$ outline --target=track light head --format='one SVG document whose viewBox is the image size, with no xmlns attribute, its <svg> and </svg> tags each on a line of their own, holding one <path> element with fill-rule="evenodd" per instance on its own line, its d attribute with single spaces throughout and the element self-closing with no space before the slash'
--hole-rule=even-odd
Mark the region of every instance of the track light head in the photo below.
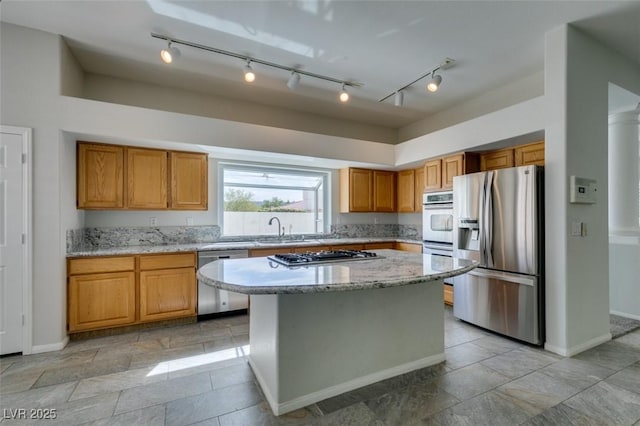
<svg viewBox="0 0 640 426">
<path fill-rule="evenodd" d="M 243 69 L 244 75 L 244 80 L 249 83 L 251 83 L 255 81 L 256 77 L 255 73 L 251 67 L 250 62 L 248 59 L 247 62 Z"/>
<path fill-rule="evenodd" d="M 427 90 L 432 93 L 437 91 L 442 81 L 442 77 L 439 75 L 435 75 L 435 71 L 433 72 L 432 73 L 432 78 L 427 85 Z"/>
<path fill-rule="evenodd" d="M 339 96 L 339 98 L 340 102 L 345 103 L 349 101 L 350 97 L 348 92 L 346 90 L 345 85 L 343 82 L 342 87 Z"/>
<path fill-rule="evenodd" d="M 289 79 L 287 83 L 287 87 L 291 90 L 295 90 L 299 84 L 300 80 L 301 79 L 300 74 L 295 71 L 292 71 Z"/>
<path fill-rule="evenodd" d="M 403 106 L 404 96 L 404 92 L 401 90 L 395 92 L 395 96 L 394 101 L 395 106 L 399 107 Z"/>
<path fill-rule="evenodd" d="M 172 63 L 174 59 L 178 57 L 180 53 L 178 49 L 177 48 L 172 46 L 172 42 L 168 40 L 168 44 L 166 49 L 162 49 L 160 53 L 161 58 L 164 63 L 168 64 Z"/>
</svg>

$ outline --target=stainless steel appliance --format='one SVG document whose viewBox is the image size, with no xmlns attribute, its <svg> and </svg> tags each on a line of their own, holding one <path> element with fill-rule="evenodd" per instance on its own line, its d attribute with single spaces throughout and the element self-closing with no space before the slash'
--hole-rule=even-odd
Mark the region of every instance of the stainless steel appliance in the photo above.
<svg viewBox="0 0 640 426">
<path fill-rule="evenodd" d="M 223 290 L 198 282 L 198 319 L 200 320 L 227 314 L 242 313 L 247 311 L 248 305 L 248 295 Z M 240 258 L 244 258 L 248 257 L 248 250 L 226 250 L 222 251 L 217 250 L 213 251 L 198 251 L 198 268 L 219 259 Z"/>
<path fill-rule="evenodd" d="M 453 212 L 456 223 L 453 232 L 454 257 L 477 260 L 481 264 L 476 270 L 454 278 L 454 315 L 458 318 L 505 335 L 539 345 L 544 342 L 544 302 L 543 183 L 543 168 L 538 166 L 523 166 L 455 177 Z"/>
<path fill-rule="evenodd" d="M 442 192 L 433 192 L 423 194 L 423 253 L 442 256 L 451 257 L 453 252 L 453 191 L 444 191 Z M 453 284 L 453 278 L 448 278 L 443 281 L 447 284 Z"/>
<path fill-rule="evenodd" d="M 300 253 L 289 253 L 277 254 L 272 256 L 268 256 L 268 259 L 287 266 L 303 266 L 307 265 L 334 262 L 375 259 L 379 258 L 376 253 L 356 250 L 329 250 L 325 251 Z"/>
</svg>

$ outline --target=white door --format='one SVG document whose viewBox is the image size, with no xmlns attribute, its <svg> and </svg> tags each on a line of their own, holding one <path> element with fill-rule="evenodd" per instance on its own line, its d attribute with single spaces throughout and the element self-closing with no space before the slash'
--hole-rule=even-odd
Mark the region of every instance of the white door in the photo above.
<svg viewBox="0 0 640 426">
<path fill-rule="evenodd" d="M 7 354 L 23 351 L 23 290 L 25 285 L 24 268 L 24 258 L 23 235 L 25 213 L 24 208 L 23 155 L 23 137 L 19 134 L 11 134 L 2 132 L 0 143 L 0 354 Z"/>
</svg>

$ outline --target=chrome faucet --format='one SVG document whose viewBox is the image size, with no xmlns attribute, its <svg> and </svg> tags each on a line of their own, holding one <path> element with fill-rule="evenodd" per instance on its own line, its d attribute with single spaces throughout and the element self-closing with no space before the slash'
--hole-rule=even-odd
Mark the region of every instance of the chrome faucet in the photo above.
<svg viewBox="0 0 640 426">
<path fill-rule="evenodd" d="M 278 238 L 281 239 L 284 237 L 285 233 L 285 228 L 281 226 L 281 223 L 278 217 L 277 216 L 273 216 L 275 217 L 270 218 L 268 224 L 268 225 L 272 225 L 274 218 L 278 223 Z"/>
</svg>

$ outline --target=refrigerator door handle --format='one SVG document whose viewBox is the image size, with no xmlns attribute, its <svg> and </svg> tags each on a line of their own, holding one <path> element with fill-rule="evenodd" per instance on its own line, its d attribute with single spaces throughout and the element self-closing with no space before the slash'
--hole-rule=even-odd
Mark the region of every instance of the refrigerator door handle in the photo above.
<svg viewBox="0 0 640 426">
<path fill-rule="evenodd" d="M 468 272 L 469 275 L 476 276 L 481 278 L 496 279 L 503 281 L 515 283 L 529 286 L 534 287 L 535 285 L 535 277 L 524 276 L 508 273 L 496 271 L 489 271 L 477 268 L 473 270 Z"/>
</svg>

